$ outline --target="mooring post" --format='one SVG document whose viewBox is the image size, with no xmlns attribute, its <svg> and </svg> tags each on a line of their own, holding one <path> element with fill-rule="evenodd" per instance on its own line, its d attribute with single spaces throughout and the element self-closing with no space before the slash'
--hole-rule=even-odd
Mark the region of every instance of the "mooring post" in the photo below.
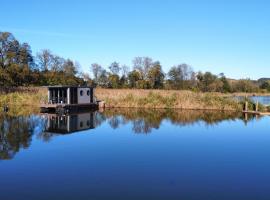
<svg viewBox="0 0 270 200">
<path fill-rule="evenodd" d="M 248 101 L 245 101 L 245 112 L 248 112 Z"/>
<path fill-rule="evenodd" d="M 259 104 L 257 99 L 255 110 L 256 109 L 255 111 L 258 112 L 258 110 Z"/>
</svg>

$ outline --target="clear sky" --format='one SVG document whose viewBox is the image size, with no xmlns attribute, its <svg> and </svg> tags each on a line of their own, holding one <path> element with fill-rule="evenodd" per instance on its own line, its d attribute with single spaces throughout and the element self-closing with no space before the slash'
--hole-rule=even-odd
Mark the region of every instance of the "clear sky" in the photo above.
<svg viewBox="0 0 270 200">
<path fill-rule="evenodd" d="M 107 67 L 112 61 L 117 61 L 123 64 L 131 65 L 134 56 L 148 56 L 160 61 L 165 72 L 173 65 L 184 63 L 190 64 L 197 71 L 210 71 L 217 74 L 223 71 L 228 77 L 237 78 L 249 78 L 256 79 L 262 77 L 270 77 L 270 0 L 226 0 L 222 1 L 216 0 L 113 0 L 78 0 L 74 1 L 62 0 L 46 0 L 42 1 L 34 0 L 0 0 L 0 31 L 11 31 L 20 42 L 28 42 L 31 46 L 34 54 L 41 49 L 49 49 L 58 55 L 78 61 L 82 66 L 83 71 L 88 71 L 91 63 L 97 62 Z"/>
</svg>

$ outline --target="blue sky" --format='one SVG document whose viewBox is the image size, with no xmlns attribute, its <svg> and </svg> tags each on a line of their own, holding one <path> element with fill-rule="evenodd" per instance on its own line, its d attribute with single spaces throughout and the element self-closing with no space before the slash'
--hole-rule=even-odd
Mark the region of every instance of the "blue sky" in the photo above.
<svg viewBox="0 0 270 200">
<path fill-rule="evenodd" d="M 135 56 L 148 56 L 160 61 L 166 73 L 171 66 L 182 63 L 188 63 L 197 71 L 210 71 L 217 74 L 223 71 L 228 77 L 237 78 L 249 78 L 256 79 L 262 77 L 270 77 L 270 1 L 256 0 L 251 1 L 233 0 L 222 1 L 214 0 L 102 0 L 78 0 L 74 1 L 52 0 L 41 1 L 33 0 L 18 0 L 8 1 L 0 0 L 0 31 L 8 31 L 13 33 L 17 39 L 23 42 L 28 42 L 31 46 L 34 54 L 41 49 L 49 49 L 58 55 L 78 61 L 81 65 L 83 71 L 89 72 L 90 65 L 95 62 L 100 63 L 105 67 L 114 61 L 129 65 Z"/>
</svg>

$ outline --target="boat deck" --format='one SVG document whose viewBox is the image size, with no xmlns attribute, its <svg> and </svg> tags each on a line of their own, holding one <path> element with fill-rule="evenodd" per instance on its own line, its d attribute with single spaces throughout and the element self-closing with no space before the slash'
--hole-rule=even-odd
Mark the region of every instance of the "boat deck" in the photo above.
<svg viewBox="0 0 270 200">
<path fill-rule="evenodd" d="M 48 112 L 59 113 L 72 112 L 76 112 L 86 110 L 91 110 L 100 108 L 98 103 L 88 103 L 86 104 L 42 104 L 40 105 L 41 111 L 42 112 Z"/>
<path fill-rule="evenodd" d="M 93 106 L 97 106 L 98 104 L 99 103 L 95 103 L 79 104 L 64 104 L 58 103 L 60 104 L 41 104 L 40 107 L 43 108 L 52 108 L 63 107 L 61 108 L 70 107 L 78 107 Z"/>
</svg>

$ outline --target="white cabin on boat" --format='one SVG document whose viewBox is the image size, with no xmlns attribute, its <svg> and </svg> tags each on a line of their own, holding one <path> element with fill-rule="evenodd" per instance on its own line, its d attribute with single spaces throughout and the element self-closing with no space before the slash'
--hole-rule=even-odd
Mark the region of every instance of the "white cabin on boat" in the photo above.
<svg viewBox="0 0 270 200">
<path fill-rule="evenodd" d="M 77 112 L 81 110 L 84 111 L 87 109 L 97 109 L 100 101 L 97 101 L 94 95 L 94 88 L 92 87 L 80 86 L 48 86 L 47 89 L 48 94 L 47 97 L 47 102 L 41 105 L 41 112 L 54 112 L 58 113 Z"/>
<path fill-rule="evenodd" d="M 94 90 L 94 88 L 92 87 L 84 87 L 78 86 L 80 87 L 68 86 L 49 86 L 48 88 L 47 86 L 48 92 L 48 104 L 64 104 L 68 105 L 73 104 L 88 104 L 95 103 Z"/>
</svg>

